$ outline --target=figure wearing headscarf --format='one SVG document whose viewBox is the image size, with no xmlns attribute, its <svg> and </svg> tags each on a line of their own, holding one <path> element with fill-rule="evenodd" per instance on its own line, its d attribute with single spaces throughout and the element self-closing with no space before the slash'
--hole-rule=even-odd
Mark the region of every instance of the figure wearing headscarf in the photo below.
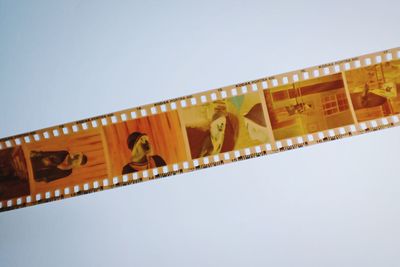
<svg viewBox="0 0 400 267">
<path fill-rule="evenodd" d="M 122 170 L 122 174 L 126 174 L 149 169 L 157 167 L 165 166 L 166 164 L 162 157 L 158 155 L 152 155 L 152 148 L 147 135 L 143 133 L 139 132 L 134 132 L 128 136 L 127 141 L 127 146 L 131 151 L 131 155 L 130 162 L 125 165 Z"/>
</svg>

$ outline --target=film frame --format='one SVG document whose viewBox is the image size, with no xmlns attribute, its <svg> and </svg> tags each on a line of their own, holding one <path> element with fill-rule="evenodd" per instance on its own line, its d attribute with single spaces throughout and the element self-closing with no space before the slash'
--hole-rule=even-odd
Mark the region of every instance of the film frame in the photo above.
<svg viewBox="0 0 400 267">
<path fill-rule="evenodd" d="M 0 151 L 11 154 L 20 159 L 22 150 L 28 170 L 29 193 L 23 193 L 10 197 L 6 197 L 0 201 L 0 212 L 34 205 L 118 187 L 170 176 L 266 155 L 352 136 L 400 125 L 400 119 L 397 109 L 385 109 L 382 114 L 376 112 L 374 107 L 372 119 L 360 119 L 356 112 L 349 87 L 349 72 L 400 61 L 400 47 L 382 51 L 289 72 L 214 89 L 198 93 L 89 118 L 8 137 L 0 139 Z M 72 138 L 94 134 L 102 145 L 105 158 L 110 157 L 105 128 L 160 116 L 169 117 L 169 113 L 178 118 L 180 142 L 184 147 L 182 155 L 161 165 L 120 175 L 110 171 L 108 165 L 106 178 L 99 173 L 88 179 L 76 179 L 70 182 L 40 189 L 32 189 L 33 171 L 29 163 L 32 158 L 32 147 L 64 141 Z M 314 128 L 318 130 L 282 138 L 276 138 L 272 126 L 270 112 L 265 96 L 265 92 L 294 84 L 306 83 L 310 81 L 317 81 L 333 75 L 340 76 L 343 82 L 343 90 L 348 106 L 346 110 L 350 110 L 352 121 L 340 124 L 332 128 Z M 261 142 L 247 146 L 234 147 L 231 151 L 200 153 L 200 157 L 193 157 L 190 146 L 182 114 L 189 109 L 216 103 L 225 103 L 230 100 L 245 97 L 250 94 L 258 95 L 266 125 L 268 138 L 268 142 Z M 296 103 L 280 107 L 280 113 L 286 113 L 303 118 L 299 112 L 306 112 L 304 103 L 298 103 L 298 93 L 289 94 L 283 101 L 290 103 Z M 329 113 L 336 109 L 326 102 L 327 109 L 322 111 Z M 383 84 L 378 73 L 376 83 Z M 363 95 L 367 95 L 371 90 L 369 85 Z M 65 148 L 49 150 L 62 152 Z M 393 71 L 400 76 L 399 69 Z M 369 99 L 360 101 L 367 102 L 367 110 Z M 336 98 L 338 108 L 340 101 Z M 134 133 L 142 133 L 136 129 Z M 387 94 L 393 92 L 387 89 Z M 320 107 L 316 112 L 322 112 Z"/>
</svg>

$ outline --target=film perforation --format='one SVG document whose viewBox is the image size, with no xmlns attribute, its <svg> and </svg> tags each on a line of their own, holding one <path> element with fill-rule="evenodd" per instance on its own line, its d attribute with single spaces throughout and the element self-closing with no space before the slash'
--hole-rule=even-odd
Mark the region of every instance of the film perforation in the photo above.
<svg viewBox="0 0 400 267">
<path fill-rule="evenodd" d="M 399 47 L 379 52 L 341 60 L 285 73 L 266 77 L 154 103 L 37 130 L 0 139 L 0 210 L 4 211 L 48 202 L 170 176 L 262 156 L 389 128 L 399 126 L 400 100 L 400 78 Z"/>
</svg>

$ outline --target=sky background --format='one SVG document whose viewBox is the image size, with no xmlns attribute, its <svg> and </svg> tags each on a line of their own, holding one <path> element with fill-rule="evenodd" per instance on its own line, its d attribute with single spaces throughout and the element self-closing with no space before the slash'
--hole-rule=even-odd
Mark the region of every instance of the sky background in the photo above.
<svg viewBox="0 0 400 267">
<path fill-rule="evenodd" d="M 400 187 L 399 170 L 400 128 L 396 128 L 191 173 L 8 212 L 0 213 L 0 266 L 108 266 L 112 265 L 149 266 L 400 266 Z M 400 42 L 400 1 L 198 1 L 19 1 L 0 0 L 0 137 L 11 135 L 218 87 L 399 46 Z"/>
</svg>

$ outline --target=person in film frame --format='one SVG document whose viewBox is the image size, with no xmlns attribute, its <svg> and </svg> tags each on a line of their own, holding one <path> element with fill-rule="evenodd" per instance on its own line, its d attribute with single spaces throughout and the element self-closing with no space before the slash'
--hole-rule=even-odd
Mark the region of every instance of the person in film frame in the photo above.
<svg viewBox="0 0 400 267">
<path fill-rule="evenodd" d="M 192 158 L 199 158 L 233 150 L 238 136 L 238 132 L 239 120 L 235 114 L 228 112 L 225 101 L 214 101 L 215 106 L 213 109 L 211 118 L 206 128 L 195 126 L 190 126 L 186 127 Z"/>
<path fill-rule="evenodd" d="M 139 132 L 133 132 L 128 136 L 127 141 L 127 145 L 129 150 L 131 151 L 130 162 L 125 165 L 122 170 L 122 174 L 126 174 L 145 170 L 157 167 L 165 166 L 167 164 L 162 157 L 158 155 L 153 155 L 152 147 L 149 140 L 148 136 L 146 134 Z"/>
<path fill-rule="evenodd" d="M 30 158 L 32 166 L 34 177 L 35 182 L 46 182 L 46 183 L 63 178 L 67 177 L 72 174 L 74 170 L 82 166 L 86 165 L 88 160 L 86 155 L 81 152 L 71 153 L 65 150 L 61 150 L 57 151 L 30 151 Z"/>
</svg>

